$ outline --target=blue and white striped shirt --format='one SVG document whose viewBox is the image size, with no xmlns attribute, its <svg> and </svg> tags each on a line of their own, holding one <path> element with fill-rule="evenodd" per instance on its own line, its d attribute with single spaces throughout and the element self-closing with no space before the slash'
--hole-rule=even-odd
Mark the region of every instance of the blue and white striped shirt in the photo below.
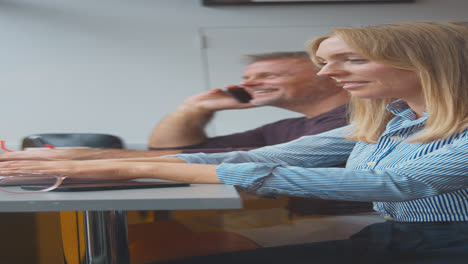
<svg viewBox="0 0 468 264">
<path fill-rule="evenodd" d="M 410 137 L 423 128 L 427 116 L 415 120 L 415 114 L 405 102 L 398 100 L 386 107 L 397 116 L 389 122 L 385 131 L 376 143 L 355 142 L 344 140 L 344 134 L 346 127 L 337 129 L 317 135 L 303 137 L 291 142 L 244 152 L 238 152 L 207 154 L 184 154 L 176 156 L 190 163 L 220 164 L 217 168 L 218 177 L 221 182 L 239 186 L 266 194 L 279 194 L 300 195 L 333 199 L 364 201 L 373 201 L 375 210 L 387 217 L 406 222 L 468 221 L 468 131 L 464 132 L 443 140 L 426 143 L 408 143 Z M 346 162 L 346 168 L 326 168 Z"/>
</svg>

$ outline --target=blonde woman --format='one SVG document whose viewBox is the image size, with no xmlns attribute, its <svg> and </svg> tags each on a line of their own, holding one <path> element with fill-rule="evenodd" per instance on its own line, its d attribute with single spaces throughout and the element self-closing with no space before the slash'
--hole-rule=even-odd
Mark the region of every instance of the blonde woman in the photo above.
<svg viewBox="0 0 468 264">
<path fill-rule="evenodd" d="M 292 142 L 245 152 L 236 152 L 221 154 L 189 154 L 157 159 L 45 162 L 7 162 L 0 166 L 0 171 L 6 173 L 14 171 L 32 171 L 60 173 L 79 178 L 91 174 L 102 179 L 129 179 L 143 176 L 189 182 L 222 183 L 240 186 L 260 193 L 272 195 L 287 194 L 356 201 L 374 201 L 374 208 L 388 221 L 369 226 L 346 240 L 261 249 L 190 259 L 184 263 L 465 263 L 468 258 L 468 134 L 468 23 L 464 21 L 432 22 L 395 23 L 357 28 L 337 28 L 329 35 L 317 38 L 309 45 L 312 58 L 321 68 L 317 75 L 331 77 L 353 96 L 350 126 L 317 135 L 304 137 Z M 348 162 L 346 168 L 329 168 L 344 161 Z"/>
</svg>

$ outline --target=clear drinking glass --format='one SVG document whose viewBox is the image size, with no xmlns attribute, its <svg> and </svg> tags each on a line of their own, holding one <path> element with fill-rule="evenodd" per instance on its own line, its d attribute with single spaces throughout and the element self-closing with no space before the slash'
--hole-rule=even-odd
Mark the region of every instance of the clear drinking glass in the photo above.
<svg viewBox="0 0 468 264">
<path fill-rule="evenodd" d="M 45 192 L 50 191 L 58 187 L 62 183 L 66 176 L 62 176 L 54 174 L 35 173 L 25 172 L 21 172 L 2 174 L 0 170 L 0 191 L 12 193 L 22 193 Z M 6 148 L 4 140 L 0 140 L 0 149 L 7 152 L 15 152 L 7 148 Z"/>
<path fill-rule="evenodd" d="M 0 191 L 12 193 L 28 193 L 45 192 L 50 191 L 56 188 L 61 185 L 66 176 L 62 176 L 53 174 L 35 173 L 28 173 L 18 172 L 16 173 L 10 173 L 0 176 Z"/>
</svg>

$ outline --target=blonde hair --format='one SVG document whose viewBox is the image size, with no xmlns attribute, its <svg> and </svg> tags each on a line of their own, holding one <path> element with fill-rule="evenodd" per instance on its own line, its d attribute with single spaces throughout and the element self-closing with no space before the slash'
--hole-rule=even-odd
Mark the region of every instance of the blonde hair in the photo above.
<svg viewBox="0 0 468 264">
<path fill-rule="evenodd" d="M 319 37 L 313 40 L 309 45 L 309 51 L 314 62 L 318 64 L 315 54 L 321 42 L 332 36 L 338 36 L 348 45 L 363 56 L 371 60 L 394 67 L 413 71 L 419 76 L 423 90 L 425 103 L 429 114 L 424 129 L 413 138 L 411 142 L 428 142 L 447 138 L 468 128 L 468 21 L 427 21 L 425 22 L 404 22 L 354 28 L 335 28 L 332 34 Z M 384 131 L 387 124 L 394 116 L 386 109 L 386 105 L 397 98 L 375 99 L 362 99 L 353 97 L 351 101 L 350 120 L 352 124 L 350 140 L 357 140 L 367 142 L 376 142 Z"/>
</svg>

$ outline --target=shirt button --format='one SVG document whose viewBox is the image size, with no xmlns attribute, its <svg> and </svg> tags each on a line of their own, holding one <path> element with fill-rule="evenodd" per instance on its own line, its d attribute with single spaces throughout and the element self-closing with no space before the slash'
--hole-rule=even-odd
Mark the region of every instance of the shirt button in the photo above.
<svg viewBox="0 0 468 264">
<path fill-rule="evenodd" d="M 376 164 L 376 162 L 370 162 L 366 163 L 368 166 L 375 166 Z"/>
</svg>

